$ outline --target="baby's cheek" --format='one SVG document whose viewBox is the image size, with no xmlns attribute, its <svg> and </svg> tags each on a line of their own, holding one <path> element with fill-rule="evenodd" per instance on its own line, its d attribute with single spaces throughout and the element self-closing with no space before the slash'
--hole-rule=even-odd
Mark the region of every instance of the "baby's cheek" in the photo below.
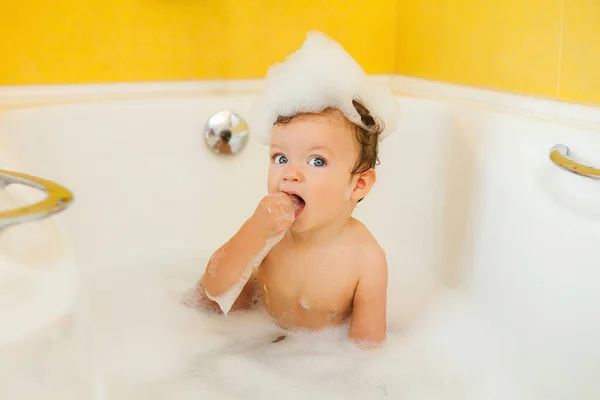
<svg viewBox="0 0 600 400">
<path fill-rule="evenodd" d="M 319 183 L 318 187 L 315 189 L 321 199 L 325 204 L 334 205 L 339 203 L 343 196 L 345 192 L 346 188 L 342 188 L 339 183 L 331 180 L 327 180 Z"/>
<path fill-rule="evenodd" d="M 271 194 L 276 192 L 279 191 L 279 180 L 276 175 L 276 174 L 270 171 L 268 175 L 267 182 L 267 188 L 268 194 Z"/>
</svg>

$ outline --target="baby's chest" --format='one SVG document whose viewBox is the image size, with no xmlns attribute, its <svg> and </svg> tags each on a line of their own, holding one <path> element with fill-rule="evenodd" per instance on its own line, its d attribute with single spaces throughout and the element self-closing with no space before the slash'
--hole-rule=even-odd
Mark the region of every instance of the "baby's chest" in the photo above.
<svg viewBox="0 0 600 400">
<path fill-rule="evenodd" d="M 328 312 L 333 311 L 342 311 L 350 307 L 356 286 L 357 280 L 351 266 L 338 263 L 333 263 L 327 260 L 316 260 L 310 257 L 273 257 L 260 267 L 259 278 L 262 292 L 265 299 L 272 304 L 288 304 L 296 305 L 305 310 Z"/>
</svg>

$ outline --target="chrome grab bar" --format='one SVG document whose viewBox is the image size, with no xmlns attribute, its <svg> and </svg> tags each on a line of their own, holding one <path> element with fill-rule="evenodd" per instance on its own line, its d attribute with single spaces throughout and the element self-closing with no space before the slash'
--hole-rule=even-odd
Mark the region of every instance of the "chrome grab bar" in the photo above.
<svg viewBox="0 0 600 400">
<path fill-rule="evenodd" d="M 569 149 L 566 145 L 558 144 L 550 150 L 550 159 L 558 166 L 571 172 L 587 177 L 595 179 L 600 179 L 600 169 L 595 168 L 581 164 L 571 159 L 569 153 Z"/>
<path fill-rule="evenodd" d="M 21 173 L 4 170 L 0 170 L 0 190 L 11 184 L 21 184 L 27 186 L 46 192 L 47 195 L 45 199 L 37 203 L 8 211 L 0 211 L 0 231 L 8 226 L 45 218 L 66 209 L 73 202 L 73 194 L 65 188 L 53 182 L 40 178 Z"/>
</svg>

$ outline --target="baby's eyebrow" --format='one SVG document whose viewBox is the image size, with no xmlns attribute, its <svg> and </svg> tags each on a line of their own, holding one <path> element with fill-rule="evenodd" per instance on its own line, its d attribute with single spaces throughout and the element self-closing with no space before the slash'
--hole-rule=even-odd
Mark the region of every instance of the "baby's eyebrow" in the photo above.
<svg viewBox="0 0 600 400">
<path fill-rule="evenodd" d="M 316 151 L 314 150 L 319 150 L 323 151 L 333 158 L 335 158 L 335 154 L 334 154 L 329 147 L 325 146 L 314 146 L 309 149 L 309 152 Z"/>
<path fill-rule="evenodd" d="M 315 146 L 311 148 L 310 147 L 309 152 L 311 152 L 317 150 L 321 150 L 326 152 L 333 156 L 333 152 L 326 146 Z"/>
</svg>

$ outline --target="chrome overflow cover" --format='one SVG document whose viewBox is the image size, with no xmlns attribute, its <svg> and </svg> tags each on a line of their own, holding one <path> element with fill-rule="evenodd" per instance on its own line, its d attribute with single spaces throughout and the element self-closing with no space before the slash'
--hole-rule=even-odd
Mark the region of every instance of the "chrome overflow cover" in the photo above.
<svg viewBox="0 0 600 400">
<path fill-rule="evenodd" d="M 211 150 L 217 154 L 231 155 L 240 153 L 246 145 L 249 133 L 248 126 L 245 120 L 235 113 L 230 111 L 225 110 L 212 115 L 206 123 L 204 135 L 206 143 Z"/>
</svg>

